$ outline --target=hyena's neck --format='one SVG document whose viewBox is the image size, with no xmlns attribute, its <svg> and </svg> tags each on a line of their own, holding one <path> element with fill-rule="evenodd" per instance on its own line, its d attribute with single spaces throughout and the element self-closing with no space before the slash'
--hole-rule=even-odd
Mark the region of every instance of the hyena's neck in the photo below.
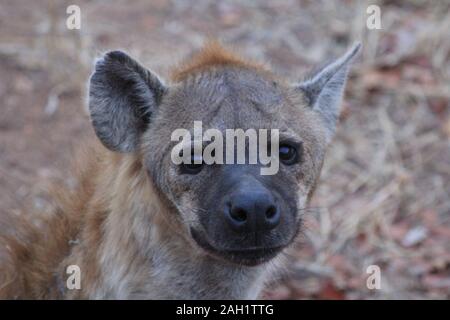
<svg viewBox="0 0 450 320">
<path fill-rule="evenodd" d="M 222 262 L 207 255 L 182 234 L 176 232 L 177 228 L 171 225 L 170 215 L 177 214 L 169 210 L 159 198 L 145 174 L 135 164 L 124 162 L 114 183 L 110 183 L 111 193 L 109 208 L 111 208 L 103 223 L 103 238 L 96 254 L 98 261 L 97 267 L 98 271 L 93 284 L 87 284 L 90 288 L 88 298 L 151 299 L 243 299 L 256 298 L 262 287 L 265 267 L 243 267 Z"/>
<path fill-rule="evenodd" d="M 261 279 L 262 273 L 259 268 L 245 268 L 234 266 L 228 266 L 199 252 L 183 239 L 173 233 L 168 236 L 164 235 L 160 242 L 153 238 L 151 243 L 147 243 L 147 248 L 142 247 L 138 240 L 133 248 L 127 248 L 127 257 L 122 256 L 116 252 L 109 250 L 103 252 L 102 276 L 104 288 L 112 288 L 108 291 L 102 290 L 107 297 L 126 299 L 243 299 L 256 298 L 261 289 L 262 283 Z M 134 239 L 129 242 L 137 241 Z"/>
</svg>

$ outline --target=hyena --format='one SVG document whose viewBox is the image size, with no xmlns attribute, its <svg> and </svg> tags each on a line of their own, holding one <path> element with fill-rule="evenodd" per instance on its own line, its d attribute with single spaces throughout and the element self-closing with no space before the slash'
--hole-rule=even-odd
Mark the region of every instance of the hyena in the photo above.
<svg viewBox="0 0 450 320">
<path fill-rule="evenodd" d="M 334 133 L 350 62 L 360 48 L 359 43 L 340 58 L 326 65 L 302 82 L 291 83 L 272 72 L 267 66 L 244 59 L 214 41 L 175 69 L 167 85 L 157 75 L 120 50 L 109 52 L 97 61 L 89 85 L 89 107 L 93 128 L 100 143 L 93 143 L 78 163 L 76 188 L 57 187 L 53 192 L 55 203 L 53 213 L 36 223 L 22 217 L 3 216 L 0 228 L 0 298 L 59 299 L 63 298 L 116 299 L 256 299 L 272 273 L 283 264 L 283 254 L 293 243 L 301 227 L 302 217 L 316 186 L 324 158 L 326 148 Z M 224 131 L 230 128 L 278 129 L 280 169 L 274 175 L 260 175 L 259 164 L 174 164 L 170 156 L 174 143 L 170 133 L 179 128 L 191 129 L 194 121 L 202 121 L 203 126 Z M 68 287 L 67 267 L 73 265 L 79 266 L 81 282 L 80 289 Z"/>
</svg>

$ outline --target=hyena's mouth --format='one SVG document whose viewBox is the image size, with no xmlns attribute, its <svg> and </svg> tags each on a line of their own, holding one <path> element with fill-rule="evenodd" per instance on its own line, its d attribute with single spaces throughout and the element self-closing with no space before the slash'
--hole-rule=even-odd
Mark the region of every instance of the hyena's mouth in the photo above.
<svg viewBox="0 0 450 320">
<path fill-rule="evenodd" d="M 229 249 L 218 249 L 211 244 L 202 234 L 194 229 L 191 229 L 191 235 L 194 240 L 201 248 L 214 257 L 223 260 L 240 265 L 251 266 L 256 266 L 263 263 L 267 262 L 272 259 L 285 248 L 285 246 L 269 247 L 255 247 L 239 249 L 227 250 Z"/>
</svg>

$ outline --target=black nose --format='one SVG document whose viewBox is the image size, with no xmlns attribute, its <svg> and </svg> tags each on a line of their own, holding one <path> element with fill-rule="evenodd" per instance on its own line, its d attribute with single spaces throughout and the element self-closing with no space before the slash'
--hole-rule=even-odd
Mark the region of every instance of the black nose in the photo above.
<svg viewBox="0 0 450 320">
<path fill-rule="evenodd" d="M 280 213 L 270 193 L 265 190 L 259 190 L 253 191 L 249 190 L 243 191 L 233 195 L 229 199 L 225 213 L 227 222 L 232 229 L 239 232 L 252 232 L 267 231 L 275 228 L 280 222 Z"/>
</svg>

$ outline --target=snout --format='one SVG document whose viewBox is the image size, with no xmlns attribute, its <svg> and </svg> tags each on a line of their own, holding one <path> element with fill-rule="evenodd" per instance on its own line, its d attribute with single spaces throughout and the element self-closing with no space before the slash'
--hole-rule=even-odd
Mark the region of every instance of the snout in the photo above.
<svg viewBox="0 0 450 320">
<path fill-rule="evenodd" d="M 280 211 L 273 197 L 269 191 L 263 188 L 253 188 L 249 190 L 239 190 L 231 194 L 228 200 L 225 201 L 225 207 L 223 211 L 228 227 L 232 230 L 238 233 L 263 233 L 271 230 L 279 225 L 281 216 Z"/>
<path fill-rule="evenodd" d="M 282 250 L 292 242 L 298 230 L 296 201 L 294 196 L 288 196 L 294 193 L 294 189 L 283 189 L 272 179 L 249 174 L 248 170 L 240 175 L 236 168 L 233 174 L 228 175 L 215 186 L 209 193 L 204 193 L 209 195 L 200 200 L 204 207 L 209 209 L 200 212 L 199 219 L 201 227 L 193 227 L 191 233 L 195 241 L 207 251 L 217 257 L 243 265 L 256 265 L 268 261 L 273 258 Z"/>
</svg>

